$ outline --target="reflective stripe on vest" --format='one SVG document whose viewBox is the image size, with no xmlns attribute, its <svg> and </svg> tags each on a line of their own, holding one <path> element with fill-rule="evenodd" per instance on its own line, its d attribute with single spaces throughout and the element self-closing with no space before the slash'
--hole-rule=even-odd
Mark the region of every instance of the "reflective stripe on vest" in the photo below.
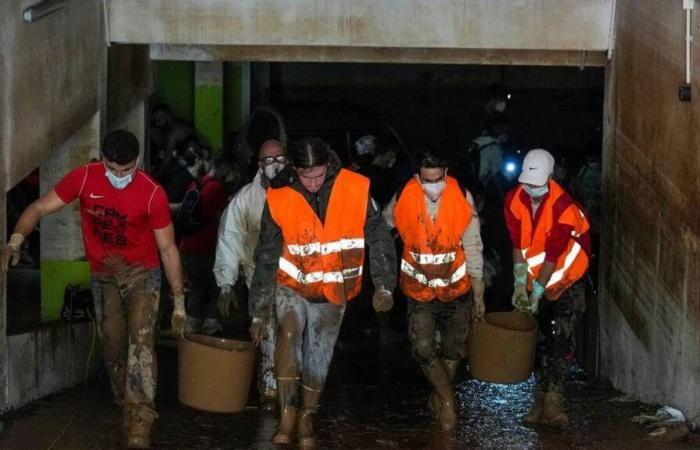
<svg viewBox="0 0 700 450">
<path fill-rule="evenodd" d="M 309 284 L 318 283 L 322 281 L 325 283 L 342 283 L 347 279 L 357 278 L 362 275 L 363 270 L 363 266 L 345 269 L 341 271 L 329 272 L 324 273 L 320 271 L 308 273 L 303 273 L 290 261 L 280 256 L 279 263 L 279 269 L 287 274 L 301 284 Z"/>
<path fill-rule="evenodd" d="M 429 264 L 438 265 L 443 264 L 450 263 L 456 260 L 457 252 L 452 252 L 439 254 L 435 254 L 425 253 L 421 254 L 413 252 L 409 252 L 415 261 L 421 264 Z"/>
<path fill-rule="evenodd" d="M 339 252 L 343 250 L 360 249 L 365 247 L 365 239 L 341 239 L 340 240 L 323 244 L 316 242 L 302 245 L 291 244 L 286 246 L 291 255 L 300 256 L 306 256 L 321 253 L 322 255 L 326 255 Z"/>
<path fill-rule="evenodd" d="M 403 258 L 402 257 L 401 266 L 401 270 L 406 274 L 422 284 L 432 288 L 443 288 L 451 285 L 462 279 L 466 274 L 466 262 L 463 263 L 454 271 L 449 279 L 441 278 L 428 279 L 425 274 L 420 272 Z"/>
</svg>

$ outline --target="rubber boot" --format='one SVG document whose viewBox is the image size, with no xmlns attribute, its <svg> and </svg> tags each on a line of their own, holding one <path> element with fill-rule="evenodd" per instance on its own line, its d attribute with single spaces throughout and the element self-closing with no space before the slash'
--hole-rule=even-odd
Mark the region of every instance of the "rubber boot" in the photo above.
<svg viewBox="0 0 700 450">
<path fill-rule="evenodd" d="M 532 408 L 529 413 L 524 416 L 522 420 L 525 423 L 535 424 L 539 423 L 543 423 L 543 416 L 545 401 L 545 392 L 540 386 L 536 386 L 534 393 L 534 404 Z"/>
<path fill-rule="evenodd" d="M 451 384 L 449 380 L 448 373 L 442 364 L 435 364 L 424 370 L 425 375 L 433 385 L 437 394 L 440 398 L 440 410 L 437 416 L 438 420 L 443 431 L 447 431 L 453 429 L 456 424 L 455 399 Z"/>
<path fill-rule="evenodd" d="M 444 368 L 446 372 L 451 385 L 453 386 L 456 375 L 460 361 L 461 360 L 455 360 L 442 358 L 441 361 Z M 441 406 L 441 399 L 434 388 L 431 392 L 428 403 L 429 408 L 433 414 L 435 418 L 439 417 Z"/>
<path fill-rule="evenodd" d="M 313 416 L 316 412 L 317 407 L 321 394 L 321 389 L 316 389 L 305 386 L 302 386 L 303 391 L 302 398 L 303 408 L 298 412 L 297 423 L 297 428 L 298 444 L 300 448 L 312 448 L 316 446 L 316 441 L 313 426 Z"/>
<path fill-rule="evenodd" d="M 127 448 L 132 449 L 146 449 L 150 448 L 150 436 L 152 424 L 157 416 L 156 412 L 149 409 L 143 408 L 139 410 L 132 409 L 130 416 L 131 420 L 130 421 L 129 433 L 127 441 Z"/>
<path fill-rule="evenodd" d="M 295 424 L 297 412 L 296 403 L 299 382 L 296 380 L 277 379 L 278 387 L 279 411 L 280 417 L 279 424 L 277 433 L 273 436 L 272 441 L 275 444 L 290 444 L 292 440 Z"/>
<path fill-rule="evenodd" d="M 552 391 L 548 391 L 545 396 L 543 414 L 543 422 L 547 424 L 558 428 L 562 428 L 568 425 L 569 421 L 568 416 L 565 411 L 563 405 L 563 397 L 560 393 Z"/>
</svg>

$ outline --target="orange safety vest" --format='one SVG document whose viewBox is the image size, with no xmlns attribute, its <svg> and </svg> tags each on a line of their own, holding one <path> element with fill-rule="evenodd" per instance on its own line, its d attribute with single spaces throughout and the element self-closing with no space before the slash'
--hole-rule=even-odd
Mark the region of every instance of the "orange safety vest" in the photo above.
<svg viewBox="0 0 700 450">
<path fill-rule="evenodd" d="M 437 297 L 441 302 L 450 302 L 468 292 L 470 288 L 470 282 L 466 272 L 466 258 L 462 245 L 462 236 L 472 220 L 472 209 L 455 178 L 447 176 L 445 189 L 441 195 L 435 223 L 428 213 L 424 191 L 419 181 L 414 177 L 408 182 L 401 193 L 394 210 L 394 222 L 404 245 L 401 264 L 400 287 L 407 296 L 417 301 L 428 302 Z"/>
<path fill-rule="evenodd" d="M 537 279 L 545 261 L 545 244 L 555 222 L 569 225 L 573 227 L 572 236 L 565 251 L 561 254 L 556 263 L 555 269 L 545 289 L 545 296 L 550 300 L 557 300 L 563 292 L 584 275 L 588 266 L 588 256 L 579 243 L 577 239 L 589 230 L 589 223 L 581 209 L 573 201 L 557 218 L 553 217 L 553 207 L 557 201 L 565 192 L 557 182 L 549 180 L 549 196 L 539 207 L 542 211 L 537 225 L 533 228 L 531 209 L 520 200 L 520 195 L 523 189 L 522 185 L 517 188 L 513 196 L 509 209 L 520 222 L 520 248 L 528 266 L 528 289 L 532 289 L 532 282 Z"/>
<path fill-rule="evenodd" d="M 277 283 L 291 288 L 307 299 L 325 298 L 331 303 L 342 305 L 356 296 L 361 290 L 365 243 L 364 231 L 369 195 L 369 179 L 342 168 L 333 184 L 325 219 L 324 225 L 302 194 L 290 187 L 269 190 L 267 199 L 271 215 L 282 231 L 284 243 L 277 273 Z"/>
</svg>

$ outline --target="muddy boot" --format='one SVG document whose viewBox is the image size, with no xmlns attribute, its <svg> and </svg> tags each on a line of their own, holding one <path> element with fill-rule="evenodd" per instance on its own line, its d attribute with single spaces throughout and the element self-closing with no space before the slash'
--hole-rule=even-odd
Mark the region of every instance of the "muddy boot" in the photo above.
<svg viewBox="0 0 700 450">
<path fill-rule="evenodd" d="M 299 412 L 297 419 L 297 427 L 298 445 L 302 448 L 312 448 L 316 446 L 316 441 L 313 426 L 313 416 L 316 412 L 316 407 L 319 401 L 321 394 L 321 389 L 315 389 L 304 386 L 302 386 L 303 390 L 303 407 Z"/>
<path fill-rule="evenodd" d="M 450 382 L 451 387 L 454 383 L 460 360 L 455 360 L 442 358 L 441 362 Z M 429 398 L 428 405 L 435 418 L 439 417 L 441 406 L 441 398 L 437 393 L 434 388 Z"/>
<path fill-rule="evenodd" d="M 455 399 L 453 390 L 449 380 L 448 373 L 445 369 L 442 364 L 436 364 L 424 370 L 425 375 L 433 385 L 437 394 L 440 398 L 440 409 L 437 415 L 438 420 L 443 431 L 447 431 L 453 429 L 456 424 Z"/>
<path fill-rule="evenodd" d="M 157 415 L 154 411 L 145 408 L 138 410 L 132 410 L 130 417 L 131 418 L 127 442 L 127 448 L 132 449 L 146 449 L 150 448 L 150 441 L 151 427 Z"/>
<path fill-rule="evenodd" d="M 272 442 L 278 445 L 291 443 L 295 425 L 297 411 L 296 404 L 297 393 L 299 384 L 298 380 L 278 379 L 278 389 L 279 409 L 280 419 L 277 433 L 272 437 Z"/>
<path fill-rule="evenodd" d="M 563 396 L 559 393 L 552 391 L 548 391 L 545 396 L 543 414 L 543 422 L 547 424 L 558 428 L 562 428 L 568 425 L 569 420 L 563 406 Z"/>
<path fill-rule="evenodd" d="M 524 416 L 522 420 L 524 424 L 525 423 L 535 424 L 543 422 L 543 416 L 545 400 L 545 394 L 544 390 L 540 386 L 536 386 L 534 393 L 534 404 L 532 408 L 529 413 Z"/>
</svg>

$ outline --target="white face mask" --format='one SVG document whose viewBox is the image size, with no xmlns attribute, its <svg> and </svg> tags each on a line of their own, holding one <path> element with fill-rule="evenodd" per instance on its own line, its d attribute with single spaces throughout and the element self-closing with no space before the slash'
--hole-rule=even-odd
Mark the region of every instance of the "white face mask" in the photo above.
<svg viewBox="0 0 700 450">
<path fill-rule="evenodd" d="M 541 197 L 547 193 L 548 191 L 548 184 L 543 185 L 545 186 L 536 187 L 532 187 L 527 185 L 523 185 L 523 188 L 528 195 L 533 199 Z"/>
<path fill-rule="evenodd" d="M 506 102 L 504 101 L 500 101 L 494 105 L 494 110 L 500 113 L 504 112 L 506 108 Z"/>
<path fill-rule="evenodd" d="M 445 180 L 435 183 L 423 183 L 422 186 L 424 191 L 426 195 L 432 202 L 436 202 L 438 200 L 445 188 Z"/>
<path fill-rule="evenodd" d="M 286 165 L 278 162 L 274 162 L 265 166 L 263 170 L 266 177 L 270 180 L 274 179 L 284 168 Z"/>
</svg>

